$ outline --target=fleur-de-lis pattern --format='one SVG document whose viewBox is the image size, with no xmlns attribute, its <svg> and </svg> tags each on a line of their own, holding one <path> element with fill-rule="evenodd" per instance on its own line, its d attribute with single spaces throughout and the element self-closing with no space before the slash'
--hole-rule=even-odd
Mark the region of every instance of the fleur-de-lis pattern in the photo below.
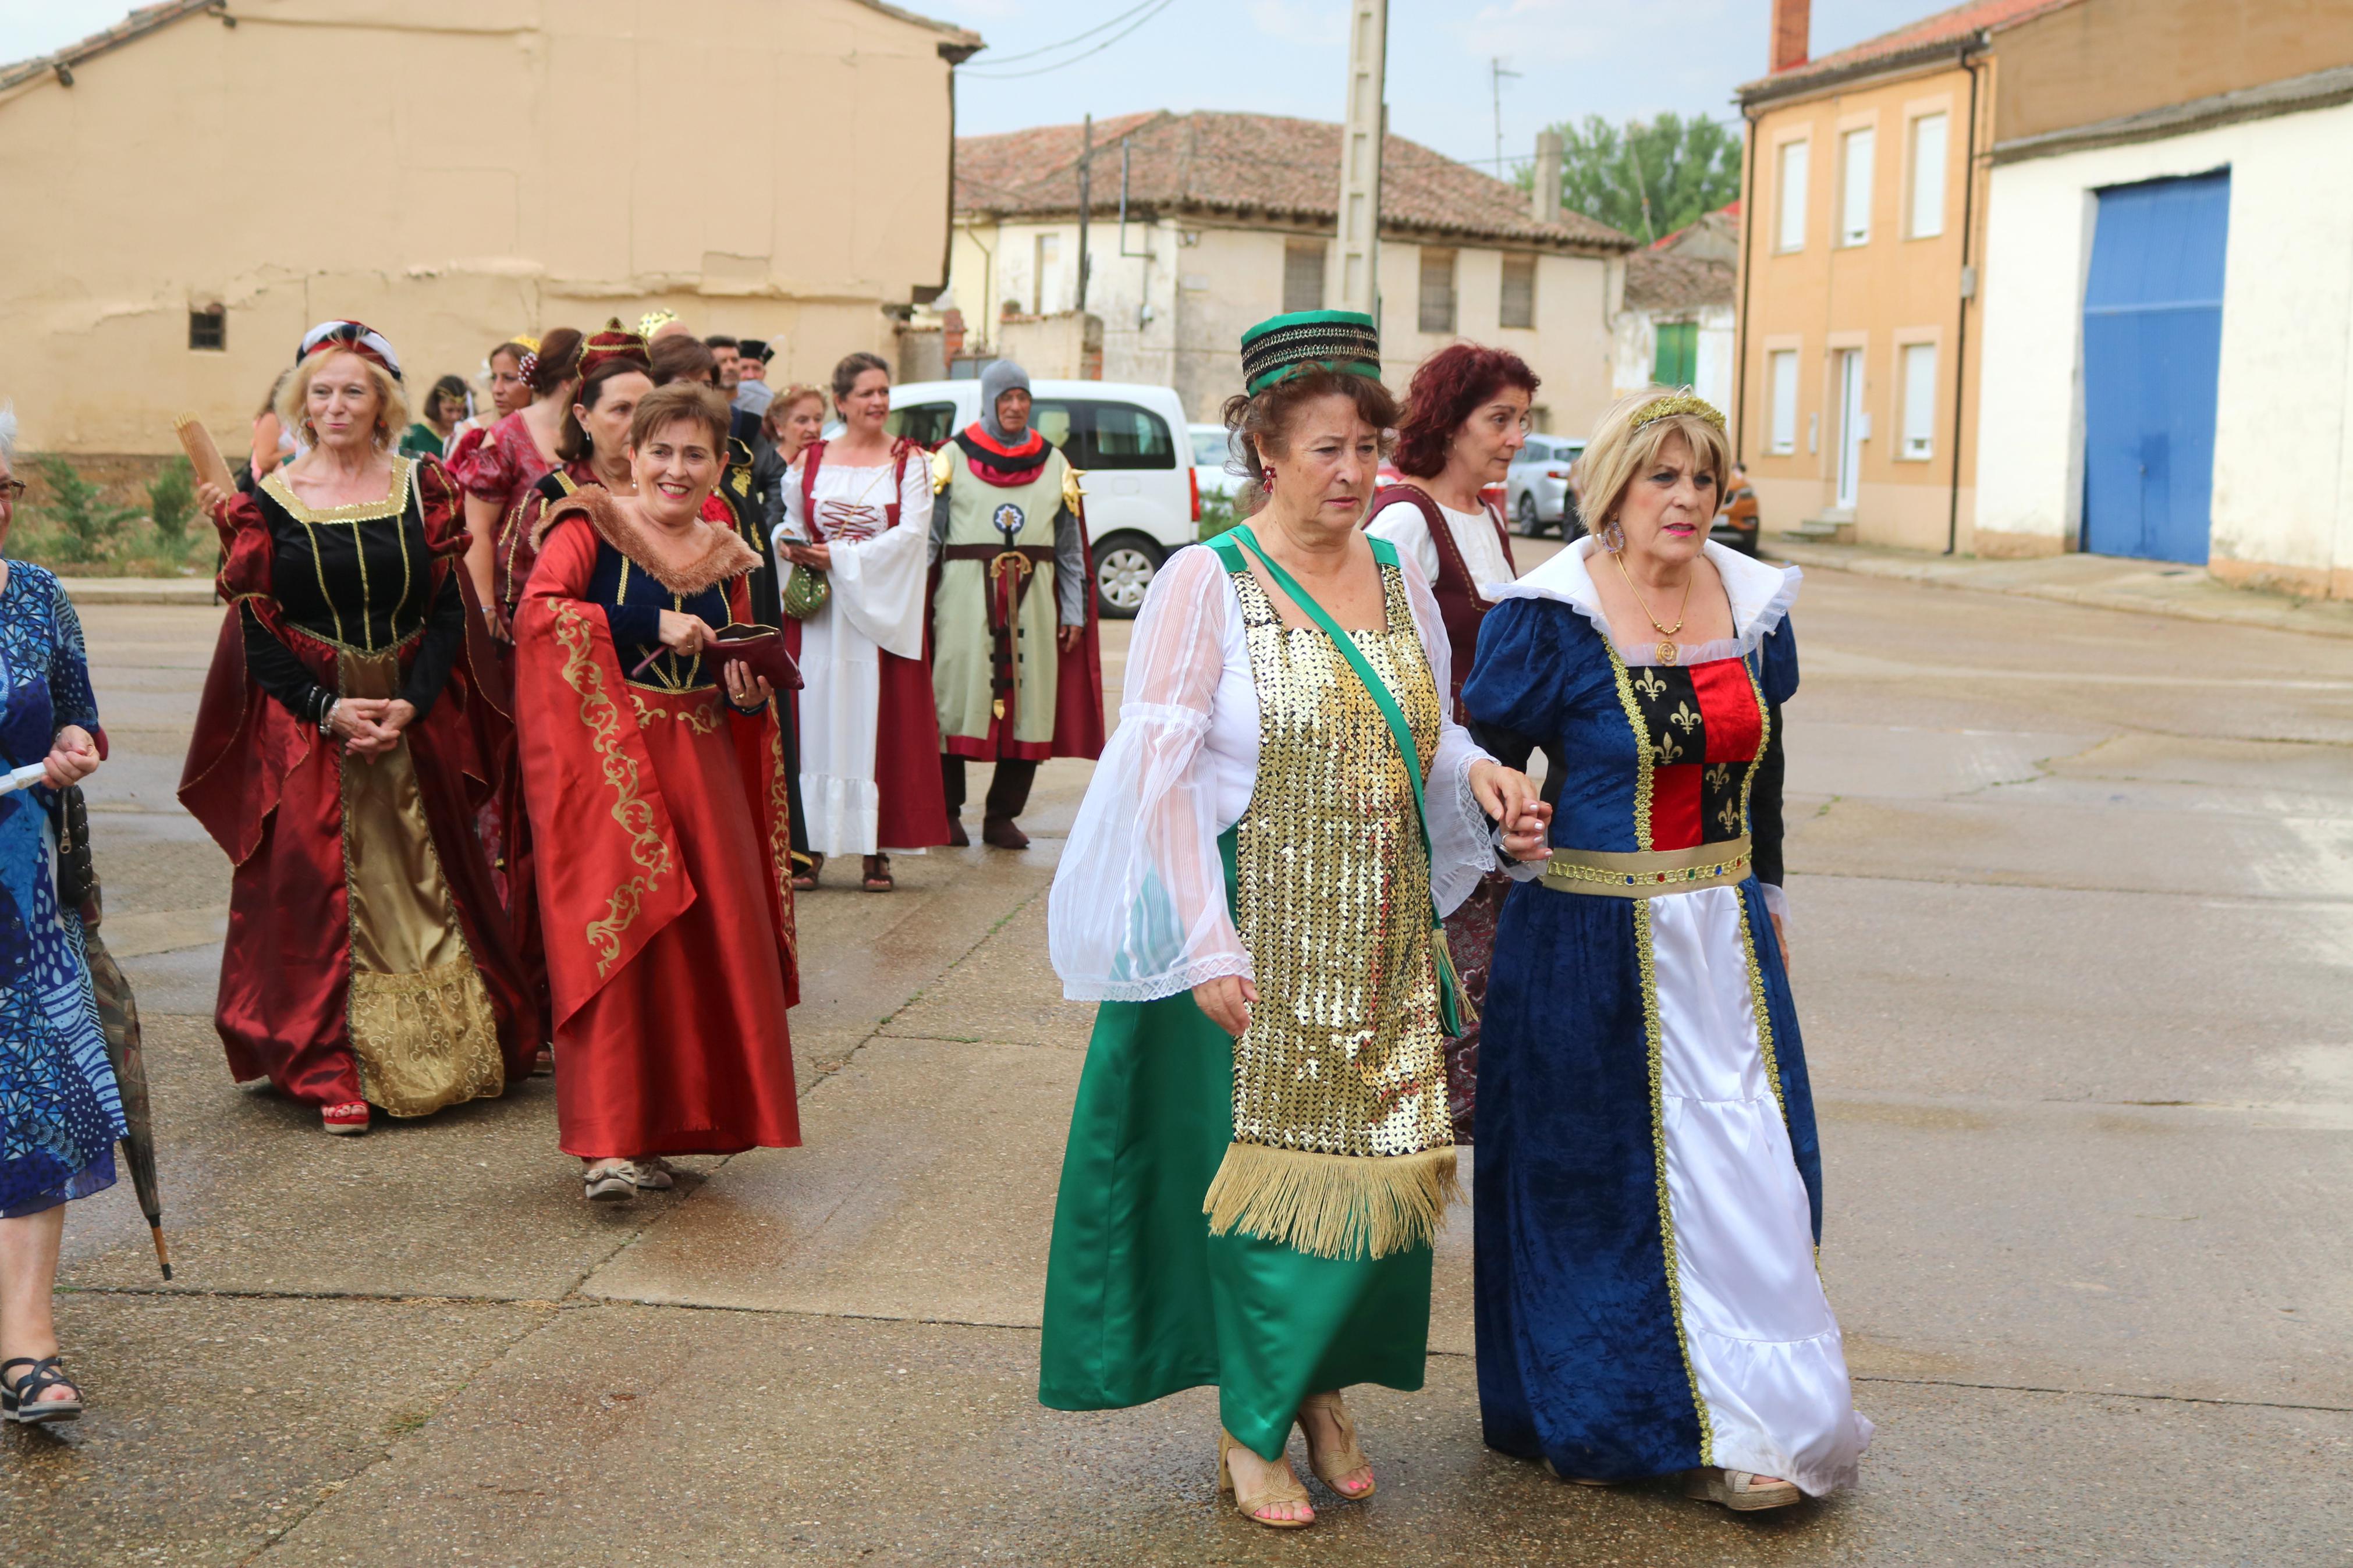
<svg viewBox="0 0 2353 1568">
<path fill-rule="evenodd" d="M 1651 847 L 1662 850 L 1736 839 L 1746 830 L 1748 779 L 1762 743 L 1764 713 L 1759 695 L 1743 661 L 1728 658 L 1703 665 L 1647 667 L 1630 670 L 1627 687 L 1641 717 L 1641 741 L 1651 759 Z"/>
</svg>

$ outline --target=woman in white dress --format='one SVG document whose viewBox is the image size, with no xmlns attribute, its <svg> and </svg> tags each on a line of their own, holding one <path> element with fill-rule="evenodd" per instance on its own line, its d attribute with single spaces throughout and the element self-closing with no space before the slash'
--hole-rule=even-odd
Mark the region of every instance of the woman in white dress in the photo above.
<svg viewBox="0 0 2353 1568">
<path fill-rule="evenodd" d="M 932 489 L 928 461 L 920 445 L 889 435 L 890 375 L 879 356 L 860 352 L 843 359 L 833 373 L 833 396 L 845 430 L 835 440 L 812 442 L 797 458 L 783 484 L 785 517 L 773 534 L 778 562 L 825 576 L 824 604 L 798 623 L 804 689 L 799 695 L 800 781 L 814 885 L 827 856 L 856 853 L 863 858 L 861 886 L 870 892 L 892 889 L 888 853 L 945 845 L 950 834 L 937 757 L 938 726 L 925 639 Z"/>
</svg>

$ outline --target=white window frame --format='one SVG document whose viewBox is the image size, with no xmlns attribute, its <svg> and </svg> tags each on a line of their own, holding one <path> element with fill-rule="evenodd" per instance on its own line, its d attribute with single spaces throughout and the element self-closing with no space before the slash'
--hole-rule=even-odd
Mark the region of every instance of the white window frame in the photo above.
<svg viewBox="0 0 2353 1568">
<path fill-rule="evenodd" d="M 1799 393 L 1799 347 L 1768 347 L 1766 358 L 1769 431 L 1768 456 L 1790 456 L 1796 452 Z"/>
<path fill-rule="evenodd" d="M 1949 167 L 1951 115 L 1942 108 L 1913 114 L 1906 121 L 1907 175 L 1905 192 L 1906 238 L 1915 239 L 1935 238 L 1944 235 Z M 1937 144 L 1934 160 L 1923 158 L 1923 134 L 1933 121 Z"/>
<path fill-rule="evenodd" d="M 1897 360 L 1898 439 L 1892 456 L 1896 461 L 1926 462 L 1936 458 L 1940 364 L 1939 344 L 1936 338 L 1924 335 L 1898 339 L 1895 345 Z"/>
<path fill-rule="evenodd" d="M 1842 130 L 1840 134 L 1839 208 L 1836 244 L 1842 248 L 1868 245 L 1872 237 L 1872 211 L 1875 183 L 1875 126 L 1865 125 Z"/>
<path fill-rule="evenodd" d="M 1776 254 L 1788 254 L 1803 250 L 1810 188 L 1810 135 L 1799 135 L 1778 143 L 1775 153 Z"/>
</svg>

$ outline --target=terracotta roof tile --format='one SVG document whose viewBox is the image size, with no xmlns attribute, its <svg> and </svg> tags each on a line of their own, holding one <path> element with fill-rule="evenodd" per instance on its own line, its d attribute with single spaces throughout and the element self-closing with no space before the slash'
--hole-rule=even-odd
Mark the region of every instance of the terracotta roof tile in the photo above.
<svg viewBox="0 0 2353 1568">
<path fill-rule="evenodd" d="M 1736 268 L 1730 263 L 1644 249 L 1628 257 L 1623 300 L 1627 309 L 1654 311 L 1692 310 L 1709 305 L 1732 305 L 1736 294 Z"/>
<path fill-rule="evenodd" d="M 1335 224 L 1342 127 L 1327 122 L 1247 113 L 1152 111 L 1098 121 L 1090 199 L 1095 214 L 1117 211 L 1123 136 L 1129 140 L 1129 205 L 1149 212 L 1201 212 L 1320 225 Z M 1528 211 L 1528 198 L 1515 187 L 1394 134 L 1384 145 L 1384 229 L 1510 241 L 1567 248 L 1624 251 L 1638 242 L 1595 220 L 1573 212 L 1556 223 L 1538 223 Z M 1082 127 L 1059 124 L 994 135 L 959 138 L 956 144 L 956 209 L 1009 216 L 1075 212 Z"/>
<path fill-rule="evenodd" d="M 2080 0 L 1968 0 L 1963 3 L 1849 47 L 1802 63 L 1743 85 L 1737 91 L 1744 100 L 1781 96 L 1799 89 L 1816 79 L 1870 67 L 1871 63 L 1943 45 L 1957 46 L 1976 32 L 2002 29 L 2075 4 Z"/>
<path fill-rule="evenodd" d="M 199 14 L 219 4 L 221 0 L 166 0 L 132 9 L 122 21 L 65 47 L 44 56 L 0 66 L 0 92 L 63 66 L 67 68 L 191 15 Z"/>
</svg>

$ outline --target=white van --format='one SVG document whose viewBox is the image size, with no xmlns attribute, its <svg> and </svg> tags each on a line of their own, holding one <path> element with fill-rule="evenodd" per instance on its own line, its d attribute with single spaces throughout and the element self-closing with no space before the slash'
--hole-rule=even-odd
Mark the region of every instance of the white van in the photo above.
<svg viewBox="0 0 2353 1568">
<path fill-rule="evenodd" d="M 1137 614 L 1151 579 L 1169 552 L 1197 540 L 1200 506 L 1182 402 L 1170 387 L 1092 381 L 1039 380 L 1032 383 L 1032 425 L 1082 472 L 1101 615 L 1124 619 Z M 934 448 L 980 416 L 980 383 L 970 379 L 894 384 L 888 428 Z"/>
</svg>

